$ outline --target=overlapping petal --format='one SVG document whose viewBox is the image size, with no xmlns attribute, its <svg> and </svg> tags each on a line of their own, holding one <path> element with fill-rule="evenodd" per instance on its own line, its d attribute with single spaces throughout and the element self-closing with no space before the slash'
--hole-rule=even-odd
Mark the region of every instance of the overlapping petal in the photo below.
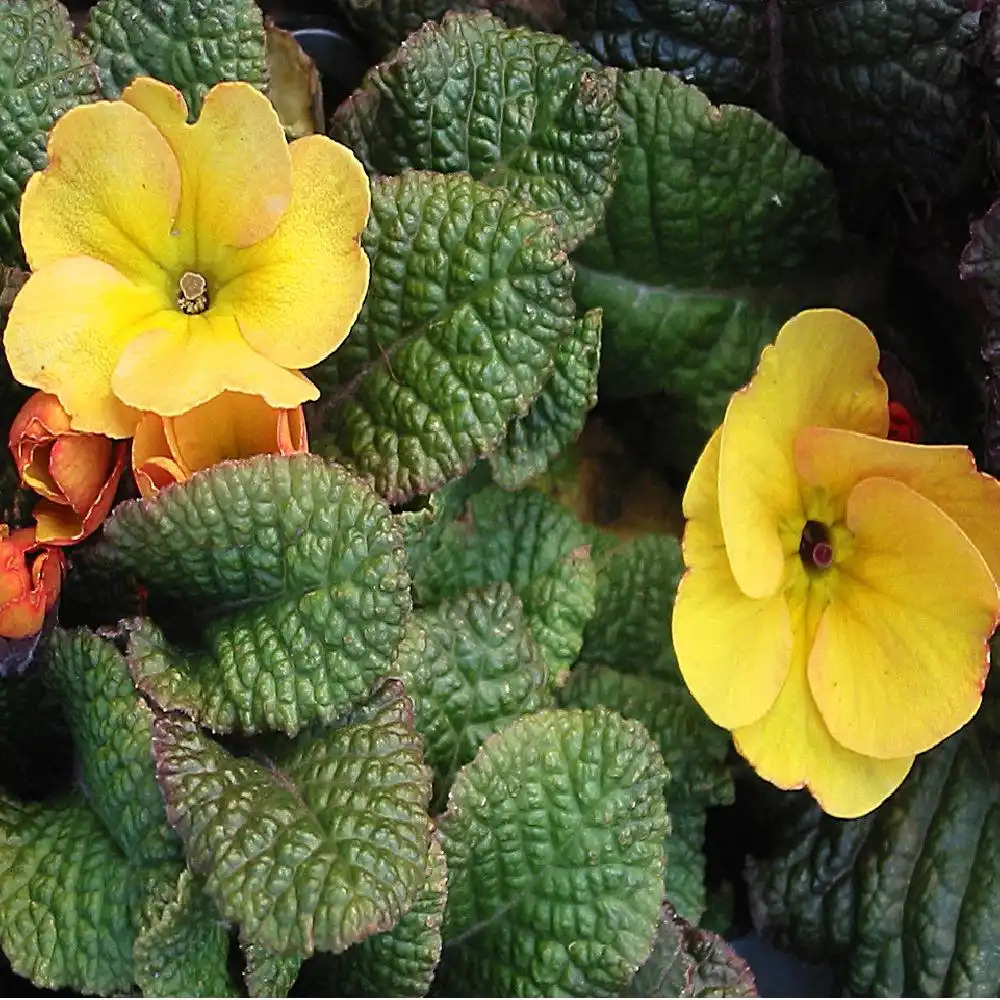
<svg viewBox="0 0 1000 1000">
<path fill-rule="evenodd" d="M 938 743 L 970 719 L 979 706 L 989 662 L 988 642 L 1000 614 L 997 584 L 982 556 L 958 526 L 931 502 L 897 480 L 875 477 L 860 481 L 847 502 L 846 525 L 855 538 L 853 554 L 838 566 L 834 596 L 822 615 L 808 661 L 808 684 L 828 730 L 837 743 L 863 755 L 887 759 L 919 753 Z"/>
<path fill-rule="evenodd" d="M 291 204 L 275 232 L 262 242 L 229 256 L 218 272 L 220 285 L 216 300 L 221 307 L 232 309 L 246 342 L 274 362 L 288 368 L 305 368 L 316 364 L 343 342 L 358 315 L 368 287 L 370 262 L 360 246 L 360 236 L 370 212 L 370 192 L 363 168 L 350 150 L 324 136 L 312 135 L 291 144 L 293 191 Z"/>
<path fill-rule="evenodd" d="M 719 477 L 720 514 L 730 563 L 739 588 L 750 597 L 761 598 L 774 594 L 781 583 L 786 553 L 780 535 L 803 513 L 793 455 L 796 431 L 809 425 L 839 427 L 884 437 L 888 426 L 887 389 L 878 371 L 878 348 L 869 330 L 857 320 L 837 310 L 822 309 L 800 313 L 783 326 L 774 345 L 764 349 L 759 366 L 750 384 L 731 399 L 723 425 Z"/>
</svg>

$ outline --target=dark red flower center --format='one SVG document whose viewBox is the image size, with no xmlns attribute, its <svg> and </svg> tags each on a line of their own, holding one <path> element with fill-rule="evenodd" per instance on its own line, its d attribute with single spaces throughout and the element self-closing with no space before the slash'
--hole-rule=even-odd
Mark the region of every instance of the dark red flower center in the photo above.
<svg viewBox="0 0 1000 1000">
<path fill-rule="evenodd" d="M 803 528 L 800 541 L 799 552 L 800 558 L 807 569 L 822 570 L 828 569 L 833 563 L 834 553 L 830 538 L 830 532 L 826 525 L 819 521 L 808 520 Z"/>
</svg>

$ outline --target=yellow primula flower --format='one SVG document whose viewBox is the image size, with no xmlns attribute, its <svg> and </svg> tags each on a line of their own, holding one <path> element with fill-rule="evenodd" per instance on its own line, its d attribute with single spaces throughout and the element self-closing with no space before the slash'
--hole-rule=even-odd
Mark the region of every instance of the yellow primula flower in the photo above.
<svg viewBox="0 0 1000 1000">
<path fill-rule="evenodd" d="M 68 111 L 53 127 L 48 142 L 49 167 L 30 178 L 21 202 L 20 237 L 33 273 L 10 311 L 3 344 L 16 379 L 57 396 L 77 430 L 128 438 L 144 410 L 166 417 L 180 415 L 228 390 L 258 396 L 272 407 L 288 409 L 319 396 L 315 386 L 297 370 L 318 363 L 345 340 L 368 290 L 369 264 L 358 240 L 370 210 L 369 184 L 362 167 L 349 150 L 324 136 L 312 135 L 288 144 L 277 115 L 265 96 L 246 83 L 222 83 L 211 90 L 194 125 L 180 92 L 162 82 L 142 77 L 126 88 L 120 101 L 95 103 Z"/>
<path fill-rule="evenodd" d="M 813 310 L 792 318 L 764 352 L 751 384 L 736 394 L 692 473 L 682 504 L 687 522 L 682 546 L 687 570 L 680 584 L 673 617 L 673 637 L 680 668 L 689 689 L 713 721 L 732 731 L 736 747 L 761 776 L 782 788 L 807 787 L 825 810 L 835 816 L 856 817 L 876 807 L 903 781 L 915 757 L 960 728 L 978 709 L 989 664 L 988 642 L 1000 615 L 1000 483 L 978 471 L 966 447 L 920 445 L 886 440 L 890 412 L 876 342 L 864 324 L 837 310 Z"/>
</svg>

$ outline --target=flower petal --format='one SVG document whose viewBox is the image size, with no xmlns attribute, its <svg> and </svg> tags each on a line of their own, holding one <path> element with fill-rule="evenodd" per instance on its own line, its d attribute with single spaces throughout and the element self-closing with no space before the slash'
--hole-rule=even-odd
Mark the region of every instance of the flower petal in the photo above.
<svg viewBox="0 0 1000 1000">
<path fill-rule="evenodd" d="M 178 210 L 181 180 L 178 165 L 163 137 L 145 116 L 123 102 L 101 102 L 71 109 L 54 125 L 48 140 L 48 168 L 30 177 L 21 202 L 20 231 L 26 256 L 35 271 L 66 257 L 87 256 L 104 261 L 132 280 L 166 288 L 168 280 L 166 270 L 174 266 L 176 245 L 170 234 Z"/>
<path fill-rule="evenodd" d="M 687 570 L 679 585 L 672 618 L 673 642 L 682 676 L 694 697 L 714 723 L 730 729 L 756 721 L 774 704 L 788 671 L 792 648 L 791 620 L 783 594 L 756 601 L 745 596 L 736 585 L 728 563 L 714 499 L 721 435 L 717 430 L 708 443 L 691 476 L 684 499 L 685 512 L 691 519 L 686 526 L 683 547 Z"/>
<path fill-rule="evenodd" d="M 884 759 L 907 756 L 929 749 L 965 724 L 978 709 L 989 663 L 988 641 L 1000 615 L 1000 593 L 986 562 L 959 527 L 930 501 L 896 480 L 878 477 L 863 480 L 850 492 L 845 523 L 854 536 L 854 551 L 837 564 L 831 599 L 821 618 L 808 662 L 808 679 L 815 701 L 834 740 L 857 753 Z"/>
<path fill-rule="evenodd" d="M 317 398 L 318 391 L 312 383 L 298 372 L 290 371 L 272 363 L 248 346 L 241 336 L 233 318 L 215 309 L 201 315 L 189 316 L 176 311 L 165 311 L 156 318 L 156 328 L 148 329 L 130 342 L 121 354 L 112 378 L 113 391 L 127 405 L 164 416 L 177 416 L 227 390 L 260 396 L 275 408 L 294 408 L 304 401 Z"/>
<path fill-rule="evenodd" d="M 146 321 L 164 307 L 162 297 L 150 288 L 138 287 L 106 263 L 87 257 L 75 257 L 58 261 L 33 274 L 14 300 L 4 335 L 4 345 L 13 376 L 22 383 L 54 394 L 71 417 L 73 429 L 123 437 L 131 436 L 139 416 L 116 397 L 111 388 L 112 374 L 123 350 Z M 156 377 L 163 382 L 163 371 Z"/>
<path fill-rule="evenodd" d="M 758 721 L 733 733 L 735 747 L 751 764 L 759 775 L 779 788 L 792 789 L 806 786 L 827 814 L 843 818 L 856 818 L 879 806 L 902 782 L 913 764 L 913 756 L 889 760 L 866 757 L 845 748 L 832 738 L 812 698 L 806 677 L 805 656 L 808 639 L 804 629 L 797 643 L 792 668 L 772 709 Z"/>
<path fill-rule="evenodd" d="M 965 446 L 928 446 L 874 438 L 849 431 L 825 428 L 806 428 L 795 438 L 796 464 L 801 478 L 808 483 L 822 487 L 830 493 L 846 497 L 857 483 L 866 478 L 880 475 L 902 482 L 932 502 L 960 526 L 983 556 L 996 578 L 1000 577 L 1000 482 L 978 471 L 971 453 Z"/>
<path fill-rule="evenodd" d="M 122 101 L 143 112 L 164 137 L 181 168 L 181 199 L 177 228 L 187 242 L 185 267 L 213 272 L 232 247 L 247 247 L 272 233 L 289 204 L 292 190 L 291 160 L 283 129 L 274 109 L 266 97 L 248 83 L 219 83 L 205 97 L 197 123 L 187 124 L 188 110 L 181 94 L 170 85 L 148 78 L 139 78 L 123 90 Z"/>
<path fill-rule="evenodd" d="M 218 274 L 221 285 L 214 301 L 234 311 L 243 336 L 257 351 L 286 368 L 305 368 L 316 364 L 339 346 L 352 327 L 367 293 L 370 264 L 359 242 L 370 208 L 369 182 L 363 168 L 350 150 L 324 136 L 312 135 L 291 144 L 294 183 L 291 206 L 272 236 L 232 257 L 232 264 Z"/>
<path fill-rule="evenodd" d="M 837 310 L 824 309 L 802 312 L 784 324 L 773 346 L 765 347 L 757 370 L 749 385 L 731 398 L 723 426 L 719 479 L 720 512 L 730 563 L 739 588 L 750 597 L 762 598 L 773 594 L 781 584 L 785 555 L 780 533 L 792 522 L 803 519 L 793 460 L 793 443 L 798 430 L 809 425 L 841 427 L 884 437 L 888 427 L 887 389 L 878 371 L 878 347 L 869 330 L 859 321 Z"/>
<path fill-rule="evenodd" d="M 180 467 L 170 455 L 170 448 L 165 434 L 163 418 L 151 413 L 143 415 L 137 427 L 132 443 L 132 464 L 134 477 L 141 494 L 145 499 L 150 499 L 160 489 L 169 484 L 183 481 L 189 477 L 190 471 Z"/>
<path fill-rule="evenodd" d="M 71 434 L 60 437 L 53 445 L 50 452 L 49 467 L 52 479 L 67 502 L 79 514 L 85 514 L 93 505 L 105 484 L 111 471 L 113 442 L 103 435 Z M 39 535 L 39 541 L 47 541 Z"/>
</svg>

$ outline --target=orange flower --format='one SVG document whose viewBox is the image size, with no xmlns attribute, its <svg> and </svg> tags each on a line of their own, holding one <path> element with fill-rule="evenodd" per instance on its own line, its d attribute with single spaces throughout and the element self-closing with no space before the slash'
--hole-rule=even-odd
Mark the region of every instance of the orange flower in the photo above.
<svg viewBox="0 0 1000 1000">
<path fill-rule="evenodd" d="M 55 395 L 37 392 L 27 401 L 13 421 L 10 432 L 9 443 L 21 481 L 43 497 L 34 510 L 38 542 L 57 545 L 73 544 L 92 534 L 108 515 L 124 467 L 126 446 L 123 442 L 114 442 L 102 435 L 75 431 L 70 428 L 70 419 Z"/>
<path fill-rule="evenodd" d="M 267 405 L 260 397 L 227 392 L 179 416 L 165 418 L 152 413 L 144 414 L 136 429 L 132 453 L 133 472 L 141 494 L 148 499 L 167 484 L 185 481 L 195 472 L 227 459 L 247 458 L 258 454 L 273 453 L 287 455 L 308 452 L 308 438 L 302 409 L 275 409 Z"/>
<path fill-rule="evenodd" d="M 65 564 L 60 550 L 42 545 L 36 540 L 34 528 L 22 528 L 11 533 L 8 525 L 0 524 L 0 636 L 11 639 L 24 639 L 41 631 L 46 613 L 54 606 L 59 596 Z"/>
</svg>

